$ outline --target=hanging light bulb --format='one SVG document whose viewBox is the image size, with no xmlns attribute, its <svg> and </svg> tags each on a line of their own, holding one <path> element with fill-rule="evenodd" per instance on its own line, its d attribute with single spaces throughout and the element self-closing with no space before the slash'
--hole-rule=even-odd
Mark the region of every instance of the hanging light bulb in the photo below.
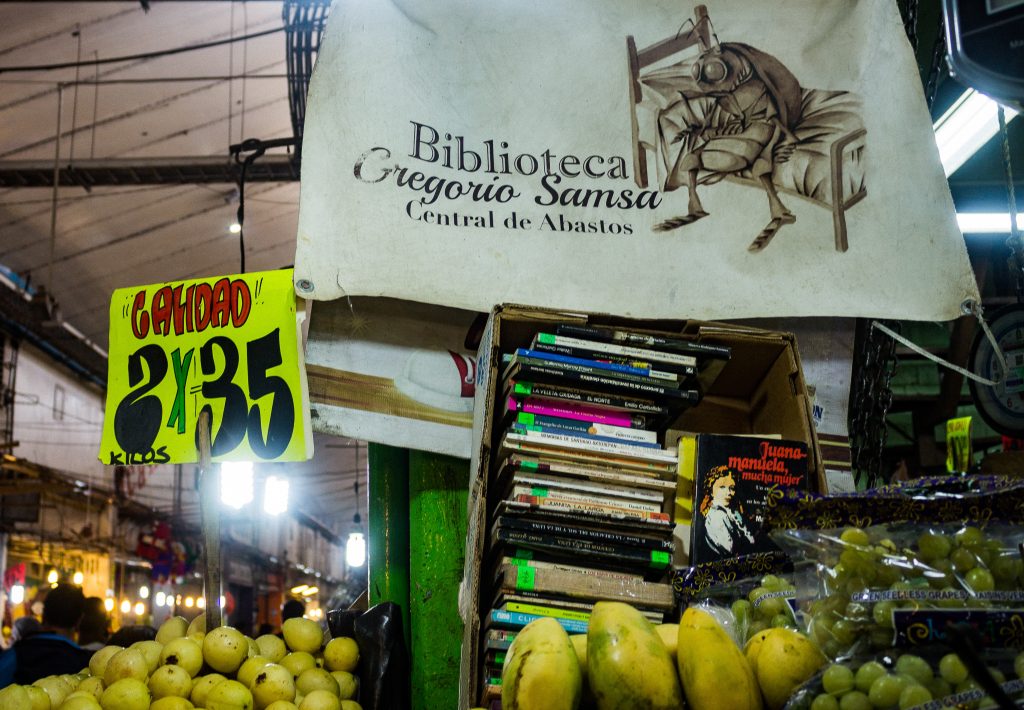
<svg viewBox="0 0 1024 710">
<path fill-rule="evenodd" d="M 206 602 L 204 597 L 198 597 L 196 600 L 196 606 L 201 609 L 204 609 L 206 605 Z"/>
<path fill-rule="evenodd" d="M 155 606 L 160 607 L 164 607 L 166 599 L 166 594 L 162 591 L 158 591 L 155 596 Z"/>
<path fill-rule="evenodd" d="M 59 572 L 55 569 L 51 569 L 48 574 L 46 578 L 47 583 L 52 585 L 57 583 L 59 579 Z"/>
<path fill-rule="evenodd" d="M 115 599 L 109 597 L 104 600 L 104 608 L 108 613 L 113 611 L 115 606 Z"/>
<path fill-rule="evenodd" d="M 144 600 L 149 598 L 150 592 L 150 587 L 143 585 L 139 590 L 139 594 L 140 598 Z"/>
<path fill-rule="evenodd" d="M 353 517 L 353 524 L 355 528 L 349 535 L 346 544 L 346 564 L 350 567 L 361 567 L 366 561 L 366 540 L 362 532 L 361 517 L 359 511 L 359 482 L 358 479 L 354 482 L 354 488 L 356 504 L 356 511 Z"/>
<path fill-rule="evenodd" d="M 194 606 L 195 602 L 194 598 L 190 596 L 188 596 L 185 600 L 185 605 L 187 608 L 191 608 Z"/>
<path fill-rule="evenodd" d="M 131 612 L 132 606 L 131 602 L 127 599 L 123 599 L 120 606 L 121 613 L 127 614 Z"/>
<path fill-rule="evenodd" d="M 80 571 L 76 571 L 73 575 L 72 579 L 73 583 L 77 586 L 81 586 L 84 581 L 84 574 Z"/>
<path fill-rule="evenodd" d="M 144 603 L 140 601 L 135 604 L 134 611 L 136 616 L 140 617 L 144 615 L 146 607 Z"/>
</svg>

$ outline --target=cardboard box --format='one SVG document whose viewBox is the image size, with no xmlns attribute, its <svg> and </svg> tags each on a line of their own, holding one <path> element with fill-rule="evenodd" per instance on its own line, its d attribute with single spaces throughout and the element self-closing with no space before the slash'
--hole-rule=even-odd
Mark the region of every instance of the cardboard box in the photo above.
<svg viewBox="0 0 1024 710">
<path fill-rule="evenodd" d="M 500 385 L 501 355 L 527 346 L 536 332 L 560 323 L 605 326 L 676 337 L 732 347 L 732 357 L 699 405 L 685 412 L 669 430 L 747 434 L 779 434 L 784 438 L 807 442 L 812 483 L 824 488 L 824 474 L 812 417 L 812 405 L 803 377 L 795 337 L 791 334 L 711 322 L 637 320 L 605 315 L 564 312 L 524 306 L 504 305 L 493 309 L 478 350 L 468 515 L 469 519 L 464 577 L 460 591 L 460 612 L 465 623 L 460 674 L 460 710 L 476 705 L 479 691 L 478 665 L 481 621 L 479 605 L 481 586 L 479 563 L 483 556 L 486 533 L 487 485 L 490 472 L 492 452 L 496 452 L 501 432 L 493 430 L 496 390 Z"/>
</svg>

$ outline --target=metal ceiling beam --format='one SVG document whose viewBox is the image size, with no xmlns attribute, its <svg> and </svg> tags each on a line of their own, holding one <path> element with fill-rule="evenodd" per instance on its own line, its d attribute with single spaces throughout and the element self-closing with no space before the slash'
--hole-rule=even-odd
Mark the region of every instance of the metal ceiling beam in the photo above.
<svg viewBox="0 0 1024 710">
<path fill-rule="evenodd" d="M 187 157 L 106 159 L 76 160 L 74 164 L 62 167 L 59 171 L 60 186 L 91 188 L 95 186 L 172 185 L 184 184 L 238 183 L 241 166 L 232 160 L 218 156 L 208 157 Z M 0 188 L 30 187 L 53 187 L 53 161 L 0 161 Z M 247 168 L 246 182 L 291 182 L 299 180 L 299 169 L 289 154 L 264 155 Z"/>
</svg>

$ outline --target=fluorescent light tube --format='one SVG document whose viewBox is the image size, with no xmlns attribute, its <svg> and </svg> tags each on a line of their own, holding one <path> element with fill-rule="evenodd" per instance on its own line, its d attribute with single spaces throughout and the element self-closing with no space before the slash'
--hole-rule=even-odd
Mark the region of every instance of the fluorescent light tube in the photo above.
<svg viewBox="0 0 1024 710">
<path fill-rule="evenodd" d="M 965 234 L 1001 234 L 1010 235 L 1010 218 L 1009 213 L 957 213 L 957 219 L 961 232 Z M 1017 213 L 1017 220 L 1018 229 L 1024 233 L 1024 213 Z"/>
<path fill-rule="evenodd" d="M 934 127 L 936 142 L 939 148 L 940 158 L 946 177 L 951 175 L 992 138 L 998 133 L 997 102 L 969 88 L 935 123 Z M 1004 107 L 1007 123 L 1016 117 L 1018 113 L 1009 107 Z"/>
</svg>

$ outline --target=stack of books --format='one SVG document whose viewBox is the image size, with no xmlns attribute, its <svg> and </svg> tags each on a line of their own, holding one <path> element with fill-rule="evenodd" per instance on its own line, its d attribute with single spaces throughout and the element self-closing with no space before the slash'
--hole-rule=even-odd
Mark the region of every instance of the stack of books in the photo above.
<svg viewBox="0 0 1024 710">
<path fill-rule="evenodd" d="M 665 431 L 685 409 L 699 403 L 703 388 L 729 358 L 729 348 L 683 340 L 581 326 L 561 325 L 535 335 L 528 346 L 504 355 L 499 416 L 495 416 L 498 450 L 489 484 L 489 538 L 484 593 L 483 685 L 487 702 L 500 697 L 500 674 L 506 651 L 520 628 L 539 617 L 553 617 L 571 634 L 585 634 L 593 605 L 599 600 L 628 601 L 655 624 L 674 606 L 673 589 L 666 579 L 673 556 L 673 514 L 677 484 L 678 454 L 664 439 Z"/>
</svg>

